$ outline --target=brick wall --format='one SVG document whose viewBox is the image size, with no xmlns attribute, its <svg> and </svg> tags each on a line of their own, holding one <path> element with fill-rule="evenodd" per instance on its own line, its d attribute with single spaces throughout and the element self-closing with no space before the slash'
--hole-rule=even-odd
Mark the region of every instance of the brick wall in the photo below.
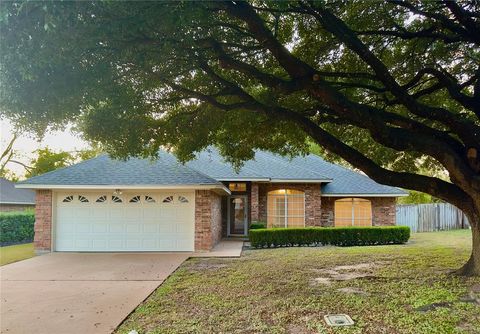
<svg viewBox="0 0 480 334">
<path fill-rule="evenodd" d="M 51 240 L 52 232 L 52 190 L 37 190 L 36 193 L 35 221 L 34 230 L 35 230 L 34 241 L 34 247 L 36 253 L 50 252 L 52 239 Z"/>
<path fill-rule="evenodd" d="M 305 194 L 305 226 L 321 226 L 321 213 L 322 199 L 321 195 L 320 184 L 304 184 L 290 183 L 292 184 L 284 183 L 259 183 L 258 186 L 258 213 L 259 221 L 267 221 L 267 193 L 273 190 L 284 189 L 291 189 L 303 191 Z M 252 190 L 254 185 L 252 184 Z"/>
<path fill-rule="evenodd" d="M 196 190 L 195 195 L 195 251 L 207 251 L 212 249 L 220 240 L 222 236 L 222 226 L 221 203 L 221 196 L 220 196 L 213 192 L 208 190 Z"/>
<path fill-rule="evenodd" d="M 250 223 L 259 221 L 259 184 L 257 183 L 251 183 L 250 192 L 250 201 L 249 199 L 250 205 Z"/>
<path fill-rule="evenodd" d="M 222 224 L 222 203 L 221 205 L 222 198 L 221 196 L 211 191 L 211 212 L 212 240 L 212 247 L 216 245 L 221 240 L 222 236 L 222 229 L 223 231 Z"/>
<path fill-rule="evenodd" d="M 33 210 L 35 207 L 35 205 L 14 204 L 0 204 L 0 212 L 9 212 L 16 211 Z"/>
<path fill-rule="evenodd" d="M 396 225 L 396 198 L 392 197 L 370 197 L 364 199 L 370 200 L 372 204 L 372 226 L 381 226 Z M 341 199 L 343 197 L 322 197 L 322 204 L 321 225 L 326 227 L 330 226 L 334 226 L 334 206 L 335 200 Z"/>
</svg>

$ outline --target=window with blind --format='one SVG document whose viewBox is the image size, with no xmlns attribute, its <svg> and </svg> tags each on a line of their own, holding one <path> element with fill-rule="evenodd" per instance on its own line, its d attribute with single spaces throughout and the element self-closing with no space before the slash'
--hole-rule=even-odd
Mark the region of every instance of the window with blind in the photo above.
<svg viewBox="0 0 480 334">
<path fill-rule="evenodd" d="M 371 202 L 368 200 L 360 198 L 344 198 L 335 201 L 334 216 L 335 214 L 335 227 L 361 226 L 372 226 L 372 213 Z"/>
<path fill-rule="evenodd" d="M 281 190 L 270 191 L 267 195 L 267 227 L 305 227 L 305 197 L 304 192 L 291 189 L 279 189 Z"/>
</svg>

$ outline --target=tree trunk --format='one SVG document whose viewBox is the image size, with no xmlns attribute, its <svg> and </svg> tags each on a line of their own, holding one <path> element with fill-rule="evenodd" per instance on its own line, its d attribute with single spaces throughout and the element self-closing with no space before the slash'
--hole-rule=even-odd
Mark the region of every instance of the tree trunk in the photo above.
<svg viewBox="0 0 480 334">
<path fill-rule="evenodd" d="M 480 276 L 480 221 L 476 215 L 472 215 L 474 216 L 469 216 L 469 220 L 471 228 L 472 234 L 472 252 L 470 257 L 468 261 L 458 270 L 457 269 L 457 274 L 465 276 Z"/>
</svg>

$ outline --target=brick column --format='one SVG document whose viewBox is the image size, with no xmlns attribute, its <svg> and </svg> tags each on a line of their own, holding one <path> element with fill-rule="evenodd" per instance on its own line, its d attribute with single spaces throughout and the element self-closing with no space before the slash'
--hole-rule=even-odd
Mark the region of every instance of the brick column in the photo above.
<svg viewBox="0 0 480 334">
<path fill-rule="evenodd" d="M 38 254 L 49 252 L 53 249 L 51 249 L 52 237 L 51 239 L 52 231 L 52 190 L 37 190 L 36 193 L 35 221 L 34 230 L 35 233 L 34 238 L 34 244 L 35 252 Z"/>
<path fill-rule="evenodd" d="M 258 183 L 251 183 L 250 200 L 250 219 L 251 223 L 256 222 L 259 220 L 259 187 Z"/>
<path fill-rule="evenodd" d="M 305 193 L 305 226 L 321 226 L 321 204 L 322 200 L 321 195 L 321 189 L 320 184 L 307 184 L 304 189 Z"/>
<path fill-rule="evenodd" d="M 221 207 L 221 196 L 220 196 L 213 192 L 208 190 L 196 190 L 195 195 L 195 251 L 209 251 L 221 240 L 222 232 Z"/>
<path fill-rule="evenodd" d="M 372 208 L 372 222 L 374 226 L 392 226 L 396 224 L 396 197 L 379 197 L 377 198 L 371 198 Z"/>
</svg>

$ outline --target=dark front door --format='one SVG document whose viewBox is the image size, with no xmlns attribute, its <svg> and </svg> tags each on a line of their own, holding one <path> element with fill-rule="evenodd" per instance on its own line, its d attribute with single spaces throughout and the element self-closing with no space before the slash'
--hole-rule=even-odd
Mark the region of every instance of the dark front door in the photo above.
<svg viewBox="0 0 480 334">
<path fill-rule="evenodd" d="M 247 227 L 247 196 L 232 196 L 229 198 L 228 217 L 228 235 L 246 235 Z"/>
</svg>

